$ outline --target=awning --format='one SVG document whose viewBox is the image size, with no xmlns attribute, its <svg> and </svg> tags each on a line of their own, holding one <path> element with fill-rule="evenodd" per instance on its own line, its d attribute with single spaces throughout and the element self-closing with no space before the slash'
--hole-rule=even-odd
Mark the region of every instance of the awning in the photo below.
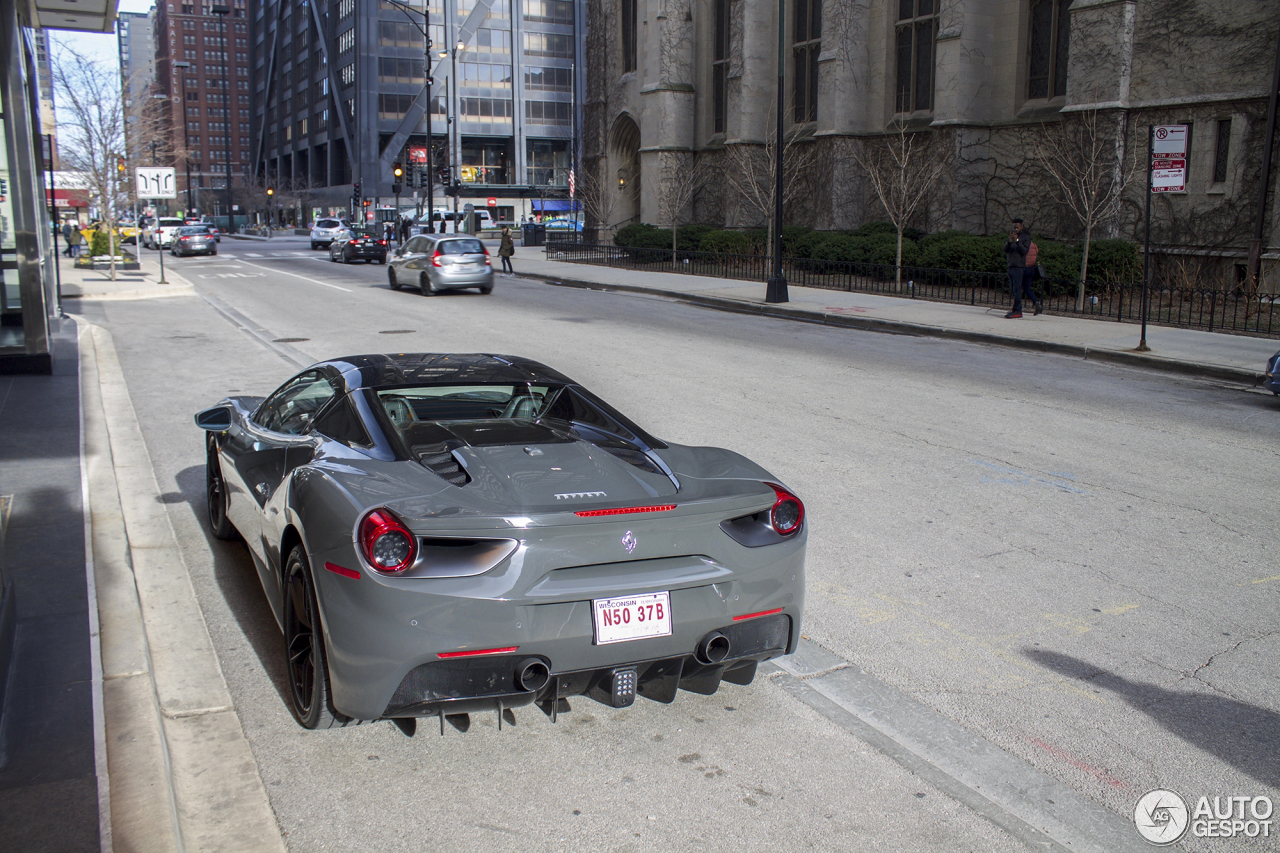
<svg viewBox="0 0 1280 853">
<path fill-rule="evenodd" d="M 532 204 L 535 212 L 563 211 L 576 211 L 582 209 L 580 204 L 577 200 L 559 199 L 531 199 Z"/>
</svg>

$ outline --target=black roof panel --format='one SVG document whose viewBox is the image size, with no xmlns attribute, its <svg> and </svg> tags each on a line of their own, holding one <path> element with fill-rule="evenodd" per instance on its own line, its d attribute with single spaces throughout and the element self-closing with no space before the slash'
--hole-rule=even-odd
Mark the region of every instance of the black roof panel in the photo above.
<svg viewBox="0 0 1280 853">
<path fill-rule="evenodd" d="M 331 366 L 344 374 L 349 389 L 465 383 L 503 383 L 542 382 L 573 383 L 568 377 L 536 361 L 516 356 L 487 354 L 400 353 L 396 354 L 371 354 L 334 358 L 317 366 Z"/>
</svg>

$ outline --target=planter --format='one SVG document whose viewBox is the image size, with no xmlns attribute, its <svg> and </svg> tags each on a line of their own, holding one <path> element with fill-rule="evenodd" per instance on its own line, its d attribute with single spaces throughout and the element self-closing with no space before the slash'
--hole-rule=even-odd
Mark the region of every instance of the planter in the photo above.
<svg viewBox="0 0 1280 853">
<path fill-rule="evenodd" d="M 99 270 L 109 270 L 112 265 L 110 256 L 97 256 L 92 258 L 82 257 L 76 260 L 75 268 Z M 140 263 L 131 256 L 115 256 L 115 266 L 116 270 L 131 271 L 140 270 Z"/>
</svg>

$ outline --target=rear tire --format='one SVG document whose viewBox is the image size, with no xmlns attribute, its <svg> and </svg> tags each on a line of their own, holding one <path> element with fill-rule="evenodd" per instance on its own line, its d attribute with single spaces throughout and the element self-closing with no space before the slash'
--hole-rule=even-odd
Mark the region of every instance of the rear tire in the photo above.
<svg viewBox="0 0 1280 853">
<path fill-rule="evenodd" d="M 206 485 L 207 513 L 211 531 L 216 538 L 222 540 L 232 540 L 236 538 L 237 532 L 227 515 L 227 494 L 215 442 L 211 441 L 207 452 L 206 471 Z"/>
<path fill-rule="evenodd" d="M 284 609 L 284 632 L 288 688 L 291 711 L 299 724 L 308 729 L 324 729 L 344 726 L 353 721 L 333 708 L 323 635 L 309 563 L 304 548 L 299 544 L 291 551 L 286 565 Z"/>
<path fill-rule="evenodd" d="M 437 292 L 434 286 L 431 282 L 428 274 L 424 272 L 420 277 L 420 291 L 423 296 L 436 296 Z"/>
<path fill-rule="evenodd" d="M 493 285 L 489 285 L 487 286 L 483 286 L 479 288 L 479 292 L 484 295 L 487 295 L 491 293 L 493 289 Z"/>
</svg>

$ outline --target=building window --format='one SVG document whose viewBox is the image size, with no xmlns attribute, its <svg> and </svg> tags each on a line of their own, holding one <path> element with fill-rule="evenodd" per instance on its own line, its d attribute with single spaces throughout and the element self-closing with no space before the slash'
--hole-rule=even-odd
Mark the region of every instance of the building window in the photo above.
<svg viewBox="0 0 1280 853">
<path fill-rule="evenodd" d="M 570 149 L 568 140 L 528 139 L 527 144 L 527 183 L 533 186 L 567 186 L 567 182 L 570 165 Z"/>
<path fill-rule="evenodd" d="M 462 121 L 488 123 L 510 123 L 513 115 L 513 102 L 507 99 L 473 98 L 460 98 L 459 107 L 459 113 Z"/>
<path fill-rule="evenodd" d="M 499 140 L 463 139 L 461 145 L 461 157 L 459 177 L 462 182 L 488 184 L 506 184 L 510 182 L 508 173 L 511 159 L 511 139 Z"/>
<path fill-rule="evenodd" d="M 1228 176 L 1229 154 L 1231 127 L 1231 118 L 1217 121 L 1217 134 L 1213 175 L 1213 183 L 1219 183 L 1225 182 Z"/>
<path fill-rule="evenodd" d="M 420 32 L 407 22 L 379 21 L 379 43 L 383 46 L 413 48 L 421 50 L 423 46 L 423 38 Z"/>
<path fill-rule="evenodd" d="M 1036 99 L 1065 96 L 1066 89 L 1069 48 L 1069 10 L 1072 0 L 1031 0 L 1030 15 L 1030 32 L 1028 44 L 1028 99 Z"/>
<path fill-rule="evenodd" d="M 636 71 L 637 65 L 637 0 L 621 0 L 621 34 L 622 68 L 624 73 Z"/>
<path fill-rule="evenodd" d="M 572 125 L 571 106 L 568 102 L 552 102 L 527 100 L 525 104 L 526 108 L 526 123 L 547 126 L 561 126 L 568 127 Z"/>
<path fill-rule="evenodd" d="M 572 26 L 574 21 L 572 0 L 524 0 L 524 8 L 523 17 L 525 22 L 560 24 Z"/>
<path fill-rule="evenodd" d="M 712 67 L 713 85 L 713 133 L 725 133 L 727 110 L 727 80 L 729 45 L 729 19 L 730 13 L 729 0 L 714 0 L 714 43 Z"/>
<path fill-rule="evenodd" d="M 937 0 L 898 0 L 899 11 L 896 32 L 896 113 L 906 113 L 933 109 L 934 49 L 937 30 Z"/>
<path fill-rule="evenodd" d="M 818 58 L 820 51 L 821 19 L 821 0 L 796 0 L 793 33 L 793 73 L 794 121 L 798 124 L 816 121 L 817 115 L 818 77 Z"/>
<path fill-rule="evenodd" d="M 379 95 L 378 119 L 383 120 L 400 120 L 408 112 L 417 96 L 415 95 L 383 93 Z"/>
<path fill-rule="evenodd" d="M 541 91 L 572 92 L 572 80 L 571 69 L 567 68 L 539 67 L 530 67 L 526 66 L 524 70 L 525 91 Z"/>
<path fill-rule="evenodd" d="M 379 57 L 379 80 L 384 83 L 400 83 L 422 85 L 423 81 L 423 62 L 421 58 L 412 59 L 388 57 Z"/>
<path fill-rule="evenodd" d="M 459 69 L 459 82 L 462 87 L 469 87 L 507 89 L 511 88 L 512 73 L 510 64 L 468 63 L 463 63 Z"/>
</svg>

